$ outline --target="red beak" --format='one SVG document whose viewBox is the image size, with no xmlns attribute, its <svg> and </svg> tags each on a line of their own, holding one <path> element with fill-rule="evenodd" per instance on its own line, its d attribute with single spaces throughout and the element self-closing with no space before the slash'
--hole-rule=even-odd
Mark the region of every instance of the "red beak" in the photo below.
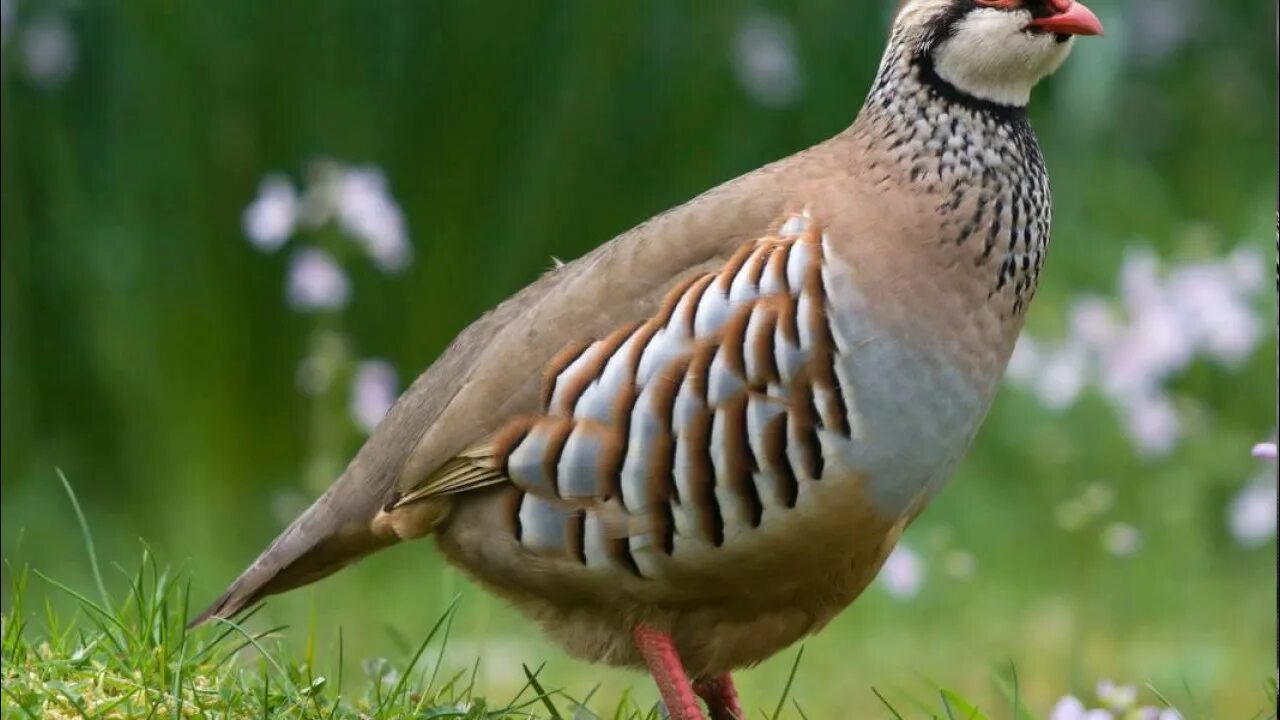
<svg viewBox="0 0 1280 720">
<path fill-rule="evenodd" d="M 1058 12 L 1050 16 L 1032 19 L 1030 26 L 1046 32 L 1065 35 L 1103 35 L 1103 27 L 1099 19 L 1091 10 L 1081 3 L 1073 0 L 1050 0 L 1049 5 Z"/>
</svg>

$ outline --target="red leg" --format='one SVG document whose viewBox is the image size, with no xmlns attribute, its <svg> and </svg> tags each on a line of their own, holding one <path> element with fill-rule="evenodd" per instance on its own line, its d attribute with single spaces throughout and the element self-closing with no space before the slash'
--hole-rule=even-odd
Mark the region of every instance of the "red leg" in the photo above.
<svg viewBox="0 0 1280 720">
<path fill-rule="evenodd" d="M 670 720 L 700 720 L 704 719 L 691 683 L 669 634 L 644 625 L 639 625 L 632 631 L 636 646 L 653 676 L 661 697 L 667 709 Z"/>
<path fill-rule="evenodd" d="M 707 704 L 710 712 L 711 720 L 745 720 L 746 716 L 743 710 L 735 687 L 729 672 L 718 676 L 698 679 L 694 684 L 695 691 Z"/>
</svg>

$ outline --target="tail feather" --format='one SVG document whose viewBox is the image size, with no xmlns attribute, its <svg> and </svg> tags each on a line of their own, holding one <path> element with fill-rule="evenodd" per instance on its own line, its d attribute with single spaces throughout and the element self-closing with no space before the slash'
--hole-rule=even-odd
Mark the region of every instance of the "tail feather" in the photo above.
<svg viewBox="0 0 1280 720">
<path fill-rule="evenodd" d="M 213 618 L 231 618 L 269 595 L 277 594 L 317 581 L 370 553 L 395 543 L 399 538 L 379 536 L 373 532 L 373 523 L 368 521 L 344 523 L 337 531 L 319 535 L 308 531 L 308 517 L 317 506 L 313 507 L 282 533 L 230 586 L 224 593 L 190 623 L 188 627 L 195 627 Z"/>
<path fill-rule="evenodd" d="M 355 474 L 358 463 L 353 463 L 344 476 L 287 528 L 230 586 L 220 597 L 190 622 L 189 627 L 195 627 L 213 618 L 231 618 L 269 595 L 281 593 L 316 581 L 373 552 L 407 539 L 414 539 L 428 533 L 446 514 L 450 503 L 447 498 L 430 499 L 401 506 L 389 512 L 383 510 L 389 490 L 367 487 Z"/>
</svg>

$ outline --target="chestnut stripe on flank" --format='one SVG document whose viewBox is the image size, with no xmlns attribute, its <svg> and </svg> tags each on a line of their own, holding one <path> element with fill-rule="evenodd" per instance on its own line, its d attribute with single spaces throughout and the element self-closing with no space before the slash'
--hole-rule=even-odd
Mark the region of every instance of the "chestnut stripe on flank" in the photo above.
<svg viewBox="0 0 1280 720">
<path fill-rule="evenodd" d="M 682 502 L 682 507 L 687 503 L 699 519 L 705 538 L 718 547 L 724 541 L 724 525 L 715 492 L 714 466 L 711 453 L 711 434 L 712 412 L 704 406 L 697 411 L 686 427 L 686 433 L 679 441 L 688 443 L 687 453 L 690 460 L 688 484 L 693 495 Z"/>
<path fill-rule="evenodd" d="M 630 438 L 631 416 L 638 398 L 638 391 L 632 382 L 630 392 L 619 395 L 614 415 L 615 423 L 612 429 L 612 436 L 617 439 L 612 443 L 613 450 L 608 456 L 609 464 L 601 468 L 599 479 L 600 484 L 597 492 L 599 501 L 606 502 L 616 497 L 621 502 L 622 495 L 621 486 L 621 472 L 625 464 L 627 454 L 630 450 Z"/>
<path fill-rule="evenodd" d="M 798 308 L 799 304 L 796 297 L 792 295 L 786 295 L 779 298 L 776 324 L 783 340 L 797 346 L 800 344 L 800 336 L 798 326 Z"/>
<path fill-rule="evenodd" d="M 688 289 L 685 297 L 677 307 L 682 308 L 682 312 L 678 315 L 673 314 L 671 319 L 681 325 L 686 336 L 694 337 L 696 313 L 702 298 L 717 276 L 713 274 L 706 274 L 696 280 Z"/>
<path fill-rule="evenodd" d="M 757 243 L 753 240 L 742 244 L 718 274 L 718 284 L 723 294 L 728 295 L 734 278 L 740 271 L 754 250 Z"/>
<path fill-rule="evenodd" d="M 592 345 L 592 341 L 585 339 L 579 339 L 573 341 L 553 357 L 545 373 L 541 392 L 540 405 L 544 410 L 549 409 L 560 375 Z"/>
<path fill-rule="evenodd" d="M 568 439 L 574 428 L 574 422 L 569 419 L 545 421 L 541 425 L 547 426 L 542 431 L 548 433 L 548 438 L 544 456 L 542 460 L 544 477 L 557 498 L 559 497 L 559 465 L 563 451 Z"/>
<path fill-rule="evenodd" d="M 795 508 L 799 492 L 799 484 L 787 453 L 787 413 L 781 413 L 768 422 L 763 432 L 763 447 L 770 473 L 775 480 L 775 488 L 779 499 L 786 508 Z"/>
<path fill-rule="evenodd" d="M 791 242 L 776 244 L 770 259 L 768 271 L 771 277 L 776 277 L 776 283 L 780 288 L 782 292 L 789 294 L 797 290 L 789 287 L 786 270 L 789 258 Z"/>
<path fill-rule="evenodd" d="M 852 431 L 843 391 L 835 364 L 837 359 L 834 353 L 830 353 L 827 358 L 826 371 L 829 375 L 829 384 L 828 414 L 833 417 L 826 423 L 829 428 L 834 430 L 844 437 L 850 437 Z"/>
<path fill-rule="evenodd" d="M 774 334 L 776 330 L 778 314 L 773 305 L 763 302 L 758 304 L 755 313 L 759 314 L 754 333 L 746 340 L 749 344 L 747 349 L 759 376 L 748 378 L 748 384 L 766 384 L 779 382 L 780 374 L 776 359 L 774 345 Z"/>
<path fill-rule="evenodd" d="M 828 402 L 824 403 L 822 418 L 824 427 L 838 432 L 845 437 L 850 436 L 850 423 L 836 369 L 837 351 L 821 266 L 818 265 L 807 280 L 807 291 L 812 293 L 811 311 L 812 335 L 817 346 L 812 352 L 819 383 L 830 390 Z"/>
<path fill-rule="evenodd" d="M 655 505 L 652 512 L 654 525 L 653 534 L 664 554 L 671 556 L 674 550 L 675 528 L 674 512 L 671 499 Z"/>
<path fill-rule="evenodd" d="M 752 475 L 759 468 L 747 434 L 748 427 L 747 421 L 748 397 L 744 394 L 725 404 L 721 410 L 725 431 L 725 454 L 729 465 L 724 470 L 728 487 L 747 507 L 752 527 L 759 527 L 763 513 L 763 507 Z"/>
<path fill-rule="evenodd" d="M 708 342 L 700 342 L 694 348 L 686 374 L 689 381 L 693 395 L 705 406 L 709 405 L 708 398 L 710 367 L 719 348 L 716 344 Z"/>
<path fill-rule="evenodd" d="M 626 360 L 629 381 L 634 385 L 638 376 L 639 368 L 645 352 L 649 345 L 660 328 L 666 323 L 665 319 L 660 322 L 652 320 L 641 325 L 635 334 L 635 341 L 630 348 L 630 355 Z"/>
<path fill-rule="evenodd" d="M 667 325 L 685 293 L 689 291 L 692 286 L 708 276 L 691 275 L 679 282 L 669 290 L 662 300 L 659 311 L 650 321 L 654 330 Z"/>
<path fill-rule="evenodd" d="M 745 303 L 740 307 L 735 309 L 721 331 L 720 350 L 725 364 L 734 374 L 746 379 L 746 369 L 744 355 L 746 340 L 746 332 L 754 307 L 755 303 Z"/>
<path fill-rule="evenodd" d="M 812 477 L 816 480 L 821 479 L 824 473 L 825 461 L 819 437 L 818 430 L 822 427 L 816 404 L 816 394 L 811 384 L 804 394 L 809 403 L 809 416 L 814 419 L 809 426 L 806 443 L 811 449 L 810 454 L 811 462 L 810 469 Z"/>
<path fill-rule="evenodd" d="M 649 466 L 648 489 L 649 503 L 653 505 L 666 503 L 673 498 L 679 501 L 679 490 L 674 478 L 674 469 L 677 445 L 674 428 L 674 412 L 677 398 L 684 383 L 690 366 L 690 357 L 684 356 L 675 360 L 656 377 L 660 385 L 654 388 L 652 398 L 653 406 L 651 410 L 660 426 L 660 435 L 653 451 L 654 455 Z"/>
<path fill-rule="evenodd" d="M 521 507 L 525 493 L 514 486 L 511 486 L 511 490 L 507 494 L 506 501 L 507 505 L 505 512 L 508 519 L 510 532 L 518 544 L 522 542 L 523 530 L 522 523 L 519 516 Z"/>
<path fill-rule="evenodd" d="M 813 403 L 812 393 L 807 380 L 801 379 L 794 383 L 790 400 L 790 415 L 794 432 L 789 439 L 797 448 L 801 455 L 802 469 L 807 477 L 816 480 L 820 478 L 822 468 L 821 447 L 818 440 L 816 424 L 817 418 Z"/>
<path fill-rule="evenodd" d="M 585 552 L 585 511 L 581 509 L 571 512 L 565 523 L 565 544 L 571 557 L 579 563 L 585 565 L 586 561 Z"/>
<path fill-rule="evenodd" d="M 548 413 L 572 415 L 579 399 L 588 386 L 601 376 L 608 361 L 637 328 L 639 323 L 630 323 L 615 330 L 604 338 L 594 343 L 584 356 L 585 365 L 570 376 L 562 378 L 557 384 L 563 383 L 563 394 L 559 397 L 560 407 L 548 407 Z M 553 391 L 552 400 L 556 399 Z"/>
<path fill-rule="evenodd" d="M 619 538 L 607 538 L 606 541 L 607 552 L 612 558 L 637 577 L 644 578 L 644 577 L 630 550 L 630 541 L 629 537 L 624 536 Z"/>
<path fill-rule="evenodd" d="M 752 256 L 747 269 L 748 275 L 748 279 L 752 287 L 759 291 L 761 280 L 770 258 L 773 253 L 773 246 L 766 243 L 759 243 Z"/>
<path fill-rule="evenodd" d="M 501 474 L 509 478 L 509 460 L 511 455 L 523 442 L 537 422 L 537 418 L 531 417 L 524 417 L 510 421 L 498 434 L 493 444 L 495 457 L 500 458 L 498 465 Z"/>
</svg>

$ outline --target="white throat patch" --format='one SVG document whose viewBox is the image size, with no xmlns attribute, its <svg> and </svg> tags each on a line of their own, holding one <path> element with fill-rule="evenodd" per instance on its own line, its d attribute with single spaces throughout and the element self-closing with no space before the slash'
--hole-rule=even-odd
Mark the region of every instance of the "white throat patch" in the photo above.
<svg viewBox="0 0 1280 720">
<path fill-rule="evenodd" d="M 1005 105 L 1025 106 L 1035 84 L 1058 68 L 1069 54 L 1074 38 L 1062 43 L 1050 33 L 1028 33 L 1023 30 L 1032 17 L 1025 11 L 1013 12 L 991 8 L 979 8 L 970 12 L 956 25 L 954 34 L 934 49 L 934 64 L 937 75 L 963 92 L 978 98 Z"/>
</svg>

